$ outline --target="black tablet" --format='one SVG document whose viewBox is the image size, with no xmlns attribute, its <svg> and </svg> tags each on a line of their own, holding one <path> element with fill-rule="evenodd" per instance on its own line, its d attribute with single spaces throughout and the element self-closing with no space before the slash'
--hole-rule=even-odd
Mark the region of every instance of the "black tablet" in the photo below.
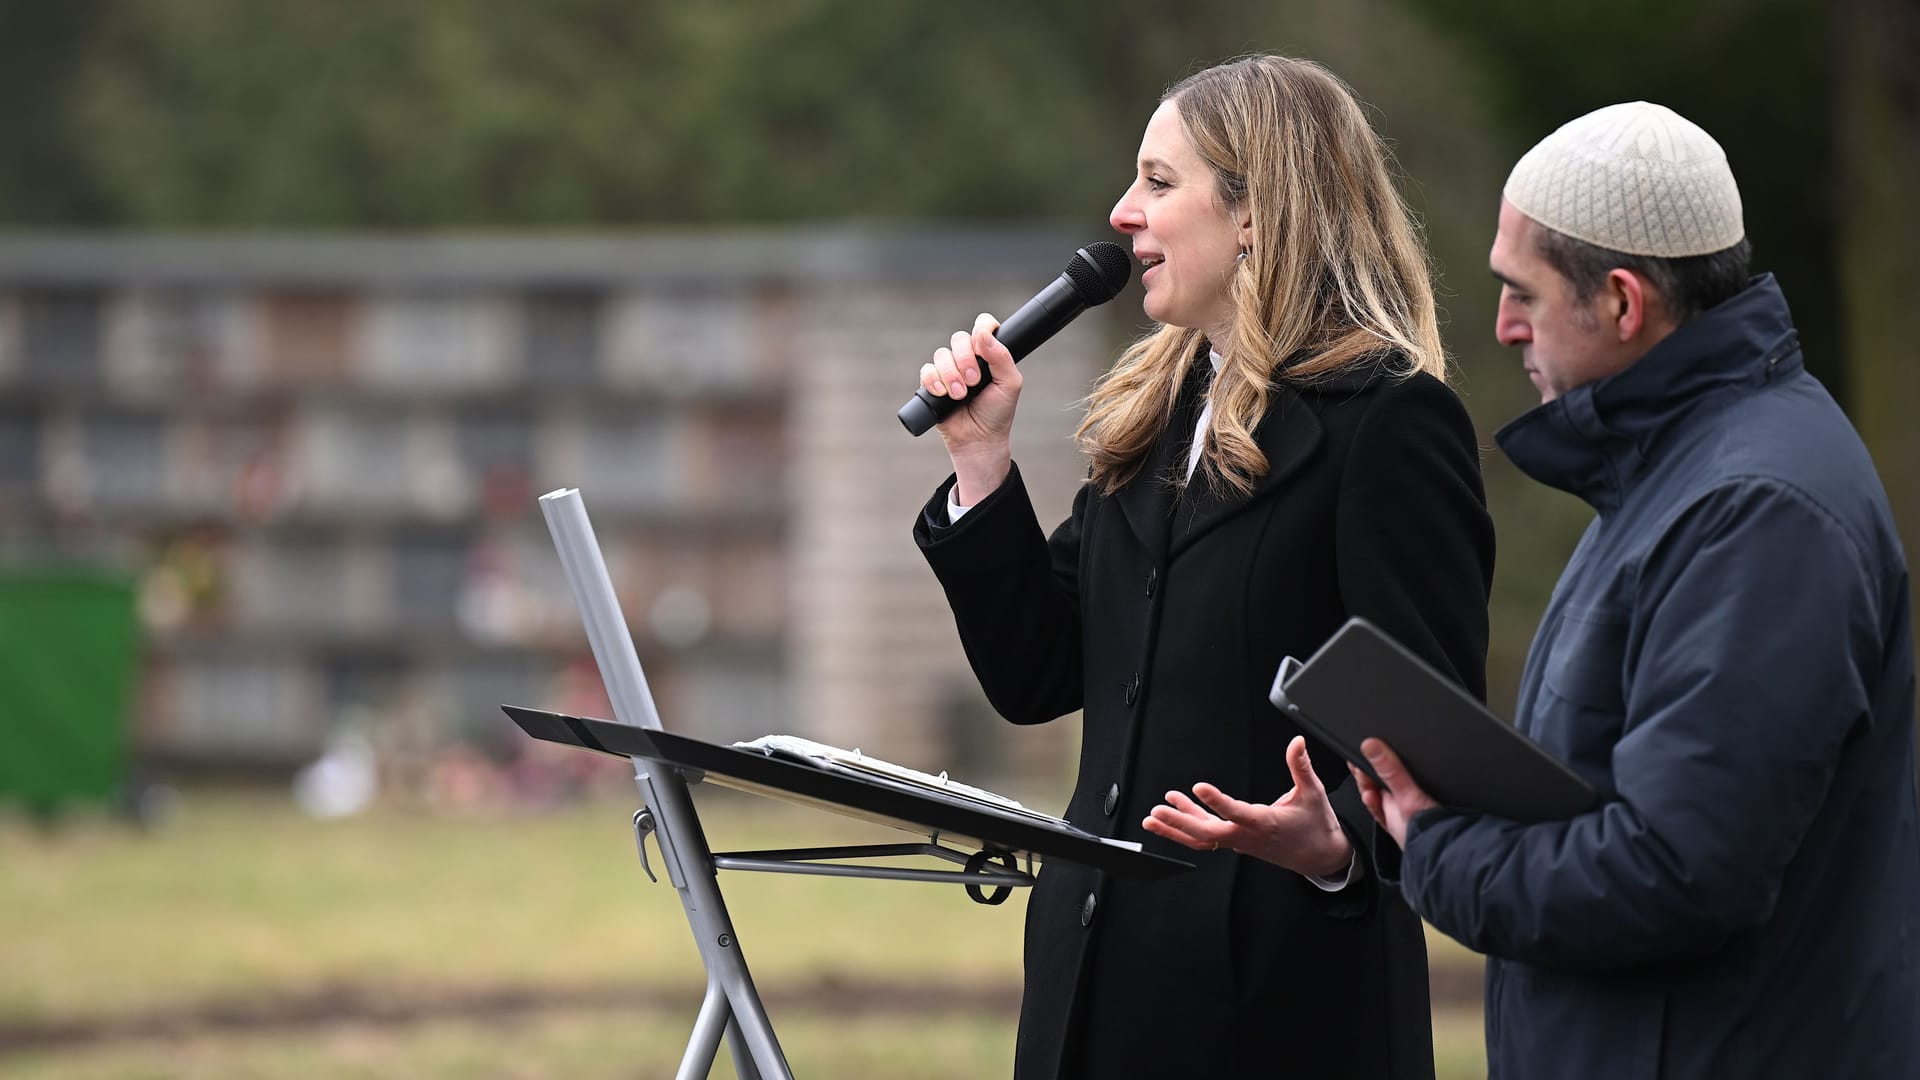
<svg viewBox="0 0 1920 1080">
<path fill-rule="evenodd" d="M 1525 823 L 1571 818 L 1597 805 L 1600 797 L 1594 788 L 1413 653 L 1362 618 L 1352 618 L 1303 664 L 1287 657 L 1276 675 L 1269 699 L 1298 722 L 1302 728 L 1367 773 L 1375 775 L 1358 750 L 1363 739 L 1376 736 L 1392 746 L 1423 789 L 1445 807 L 1486 813 Z"/>
</svg>

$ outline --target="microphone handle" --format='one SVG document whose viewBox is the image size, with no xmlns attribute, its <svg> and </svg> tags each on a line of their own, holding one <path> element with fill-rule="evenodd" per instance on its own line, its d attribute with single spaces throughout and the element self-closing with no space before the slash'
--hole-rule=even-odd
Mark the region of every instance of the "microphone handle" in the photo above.
<svg viewBox="0 0 1920 1080">
<path fill-rule="evenodd" d="M 1064 273 L 1000 324 L 993 335 L 1007 349 L 1016 363 L 1055 334 L 1086 308 L 1069 278 Z M 946 395 L 935 396 L 922 386 L 898 411 L 897 417 L 912 436 L 919 437 L 970 402 L 973 396 L 992 383 L 991 369 L 982 359 L 979 363 L 980 381 L 970 387 L 967 399 L 958 400 Z"/>
</svg>

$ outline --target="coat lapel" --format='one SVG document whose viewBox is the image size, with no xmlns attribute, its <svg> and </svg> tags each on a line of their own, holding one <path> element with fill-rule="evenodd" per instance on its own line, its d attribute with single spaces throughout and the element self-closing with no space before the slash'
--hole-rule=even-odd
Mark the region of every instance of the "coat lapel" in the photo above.
<svg viewBox="0 0 1920 1080">
<path fill-rule="evenodd" d="M 1136 480 L 1114 496 L 1126 520 L 1157 566 L 1180 553 L 1210 531 L 1272 495 L 1315 456 L 1325 436 L 1317 414 L 1322 398 L 1342 398 L 1357 394 L 1378 378 L 1389 377 L 1380 364 L 1362 362 L 1335 374 L 1300 386 L 1283 386 L 1253 435 L 1270 465 L 1246 499 L 1222 494 L 1201 482 L 1180 493 L 1173 480 L 1184 472 L 1185 456 L 1199 411 L 1198 396 L 1205 379 L 1194 377 Z"/>
<path fill-rule="evenodd" d="M 1255 431 L 1255 440 L 1268 459 L 1268 471 L 1256 481 L 1254 490 L 1245 498 L 1218 491 L 1197 477 L 1185 494 L 1186 505 L 1178 515 L 1179 527 L 1171 538 L 1168 553 L 1175 557 L 1210 531 L 1267 498 L 1282 487 L 1295 472 L 1311 460 L 1323 440 L 1323 429 L 1313 409 L 1294 391 L 1284 388 Z"/>
<path fill-rule="evenodd" d="M 1148 553 L 1153 566 L 1165 565 L 1179 491 L 1174 479 L 1183 474 L 1191 435 L 1200 411 L 1200 397 L 1209 379 L 1204 353 L 1189 370 L 1186 381 L 1167 426 L 1156 439 L 1139 474 L 1114 497 L 1133 533 Z"/>
<path fill-rule="evenodd" d="M 1176 410 L 1176 419 L 1156 440 L 1145 464 L 1137 477 L 1118 492 L 1114 498 L 1133 533 L 1149 555 L 1150 565 L 1163 566 L 1167 557 L 1176 493 L 1172 480 L 1175 455 L 1185 448 L 1186 439 L 1173 431 L 1183 410 Z"/>
<path fill-rule="evenodd" d="M 1186 494 L 1187 506 L 1180 507 L 1168 550 L 1169 557 L 1178 555 L 1213 529 L 1271 496 L 1316 455 L 1324 438 L 1324 429 L 1317 415 L 1323 400 L 1349 397 L 1364 390 L 1371 382 L 1387 375 L 1381 364 L 1362 361 L 1330 376 L 1297 386 L 1283 386 L 1275 396 L 1274 402 L 1254 432 L 1255 440 L 1267 458 L 1269 467 L 1246 499 L 1215 492 L 1206 484 L 1195 484 Z"/>
</svg>

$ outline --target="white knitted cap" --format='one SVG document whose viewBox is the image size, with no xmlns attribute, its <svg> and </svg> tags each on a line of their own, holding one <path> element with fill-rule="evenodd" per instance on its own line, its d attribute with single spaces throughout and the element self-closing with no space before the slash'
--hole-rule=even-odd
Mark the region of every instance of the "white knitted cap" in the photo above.
<svg viewBox="0 0 1920 1080">
<path fill-rule="evenodd" d="M 1565 124 L 1526 153 L 1515 166 L 1502 193 L 1511 205 L 1539 224 L 1588 243 L 1628 254 L 1673 258 L 1719 252 L 1745 237 L 1740 196 L 1723 149 L 1707 132 L 1665 106 L 1639 101 L 1603 107 Z"/>
</svg>

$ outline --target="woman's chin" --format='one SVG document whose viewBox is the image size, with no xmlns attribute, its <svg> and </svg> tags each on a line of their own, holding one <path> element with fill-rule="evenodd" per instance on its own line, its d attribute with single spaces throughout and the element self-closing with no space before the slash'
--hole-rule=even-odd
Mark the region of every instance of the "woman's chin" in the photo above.
<svg viewBox="0 0 1920 1080">
<path fill-rule="evenodd" d="M 1164 303 L 1157 303 L 1151 294 L 1143 300 L 1142 308 L 1146 316 L 1158 324 L 1184 328 L 1189 324 L 1181 320 L 1180 313 Z"/>
</svg>

